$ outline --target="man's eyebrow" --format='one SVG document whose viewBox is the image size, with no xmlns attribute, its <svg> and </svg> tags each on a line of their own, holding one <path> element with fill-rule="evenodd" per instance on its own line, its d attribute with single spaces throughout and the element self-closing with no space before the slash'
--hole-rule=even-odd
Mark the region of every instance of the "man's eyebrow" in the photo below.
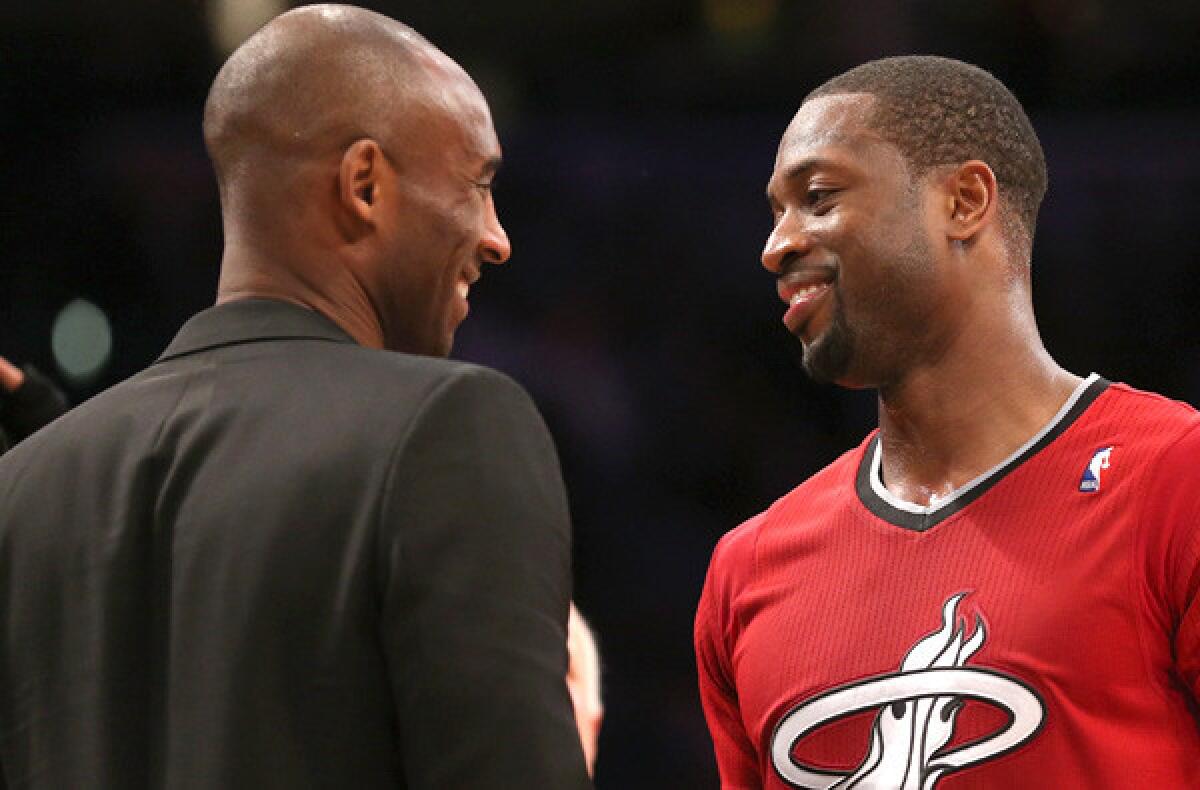
<svg viewBox="0 0 1200 790">
<path fill-rule="evenodd" d="M 778 179 L 772 178 L 771 183 L 779 182 L 785 183 L 805 178 L 815 170 L 829 168 L 838 168 L 837 164 L 830 159 L 818 156 L 813 156 L 801 160 L 788 166 L 778 175 Z M 773 195 L 770 182 L 765 193 L 768 201 L 774 206 L 778 201 Z"/>
<path fill-rule="evenodd" d="M 827 168 L 835 166 L 831 160 L 821 157 L 810 157 L 788 166 L 782 173 L 782 178 L 785 182 L 803 178 L 815 170 Z"/>
</svg>

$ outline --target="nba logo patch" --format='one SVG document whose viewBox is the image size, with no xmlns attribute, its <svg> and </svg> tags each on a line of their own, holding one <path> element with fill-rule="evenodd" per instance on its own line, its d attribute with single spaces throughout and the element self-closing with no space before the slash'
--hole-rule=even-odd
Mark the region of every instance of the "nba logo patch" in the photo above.
<svg viewBox="0 0 1200 790">
<path fill-rule="evenodd" d="M 1102 472 L 1110 467 L 1111 455 L 1114 447 L 1110 446 L 1096 451 L 1084 471 L 1079 487 L 1080 492 L 1095 492 L 1100 489 Z"/>
</svg>

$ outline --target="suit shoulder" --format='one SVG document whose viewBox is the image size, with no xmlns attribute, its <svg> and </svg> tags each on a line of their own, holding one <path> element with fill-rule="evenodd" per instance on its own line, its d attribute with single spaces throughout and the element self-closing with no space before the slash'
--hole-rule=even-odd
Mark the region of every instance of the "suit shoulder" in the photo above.
<svg viewBox="0 0 1200 790">
<path fill-rule="evenodd" d="M 525 394 L 525 389 L 509 376 L 501 371 L 474 363 L 437 357 L 431 357 L 352 346 L 340 346 L 336 352 L 345 358 L 339 363 L 337 372 L 344 376 L 361 376 L 365 378 L 426 384 L 432 391 L 445 387 L 464 388 L 468 390 L 495 388 Z"/>
<path fill-rule="evenodd" d="M 398 373 L 406 377 L 413 374 L 406 367 L 410 359 L 415 359 L 420 369 L 419 375 L 428 379 L 430 386 L 421 411 L 428 412 L 432 409 L 451 410 L 458 408 L 466 408 L 492 414 L 515 409 L 537 414 L 536 406 L 525 388 L 506 373 L 479 364 L 441 359 L 413 358 L 396 361 L 402 368 Z"/>
</svg>

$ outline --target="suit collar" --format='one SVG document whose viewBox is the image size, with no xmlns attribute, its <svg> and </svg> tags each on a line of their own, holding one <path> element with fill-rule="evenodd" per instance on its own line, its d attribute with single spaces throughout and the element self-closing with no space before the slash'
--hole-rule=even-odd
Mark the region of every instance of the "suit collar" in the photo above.
<svg viewBox="0 0 1200 790">
<path fill-rule="evenodd" d="M 320 313 L 289 302 L 266 299 L 245 299 L 214 306 L 195 315 L 184 324 L 158 361 L 162 361 L 208 349 L 235 344 L 268 340 L 291 339 L 317 339 L 345 343 L 355 342 L 348 334 Z"/>
</svg>

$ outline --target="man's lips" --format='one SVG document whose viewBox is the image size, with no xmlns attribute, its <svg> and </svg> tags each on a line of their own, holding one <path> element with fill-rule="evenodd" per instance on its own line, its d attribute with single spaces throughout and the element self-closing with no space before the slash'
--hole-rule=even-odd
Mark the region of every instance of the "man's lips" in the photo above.
<svg viewBox="0 0 1200 790">
<path fill-rule="evenodd" d="M 468 299 L 470 287 L 480 279 L 481 273 L 475 269 L 466 269 L 456 284 L 456 291 L 459 297 L 465 301 Z"/>
<path fill-rule="evenodd" d="M 823 271 L 814 271 L 787 273 L 781 276 L 777 282 L 777 290 L 781 299 L 788 307 L 783 317 L 783 322 L 790 332 L 799 335 L 831 288 L 833 281 L 833 272 Z"/>
<path fill-rule="evenodd" d="M 458 315 L 455 320 L 459 322 L 465 319 L 469 310 L 469 294 L 471 286 L 478 281 L 481 275 L 480 270 L 471 268 L 464 271 L 454 286 L 459 305 Z"/>
</svg>

